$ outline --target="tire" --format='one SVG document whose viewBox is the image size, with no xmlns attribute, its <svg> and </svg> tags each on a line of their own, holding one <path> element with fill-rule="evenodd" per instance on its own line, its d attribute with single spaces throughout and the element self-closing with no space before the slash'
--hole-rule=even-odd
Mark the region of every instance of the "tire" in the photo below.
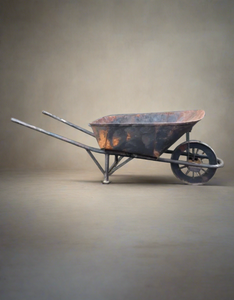
<svg viewBox="0 0 234 300">
<path fill-rule="evenodd" d="M 172 154 L 171 159 L 176 160 L 182 160 L 194 163 L 197 165 L 195 166 L 189 166 L 181 164 L 171 163 L 171 168 L 175 176 L 185 183 L 193 185 L 201 185 L 209 181 L 214 175 L 216 171 L 216 168 L 211 168 L 199 167 L 199 164 L 213 165 L 217 164 L 217 158 L 213 150 L 207 144 L 196 141 L 189 141 L 181 144 L 174 150 Z"/>
</svg>

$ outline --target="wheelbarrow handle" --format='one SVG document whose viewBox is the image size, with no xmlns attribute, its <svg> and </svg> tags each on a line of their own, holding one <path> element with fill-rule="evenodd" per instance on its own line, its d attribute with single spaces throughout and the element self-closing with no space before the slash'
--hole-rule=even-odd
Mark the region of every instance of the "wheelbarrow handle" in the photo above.
<svg viewBox="0 0 234 300">
<path fill-rule="evenodd" d="M 46 111 L 42 111 L 43 114 L 53 118 L 68 125 L 85 133 L 94 137 L 95 137 L 94 133 L 83 128 L 70 122 L 56 116 Z"/>
<path fill-rule="evenodd" d="M 11 118 L 12 123 L 13 122 L 29 128 L 45 134 L 53 137 L 63 141 L 74 145 L 84 149 L 87 150 L 92 151 L 98 153 L 104 154 L 105 153 L 103 150 L 83 144 L 73 140 L 67 138 L 62 136 L 45 130 L 30 124 L 24 122 L 14 118 Z"/>
</svg>

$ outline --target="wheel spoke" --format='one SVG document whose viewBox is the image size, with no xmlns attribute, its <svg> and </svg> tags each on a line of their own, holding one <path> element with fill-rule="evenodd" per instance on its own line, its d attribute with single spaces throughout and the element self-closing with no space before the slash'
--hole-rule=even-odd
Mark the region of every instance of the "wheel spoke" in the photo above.
<svg viewBox="0 0 234 300">
<path fill-rule="evenodd" d="M 200 169 L 205 173 L 207 173 L 207 170 L 205 169 Z"/>
<path fill-rule="evenodd" d="M 192 160 L 194 161 L 195 159 L 195 155 L 194 148 L 192 148 L 192 152 L 193 158 Z"/>
<path fill-rule="evenodd" d="M 186 168 L 187 168 L 186 164 L 185 166 L 179 167 L 180 170 Z"/>
<path fill-rule="evenodd" d="M 190 171 L 189 168 L 185 174 L 186 175 L 188 175 Z"/>
</svg>

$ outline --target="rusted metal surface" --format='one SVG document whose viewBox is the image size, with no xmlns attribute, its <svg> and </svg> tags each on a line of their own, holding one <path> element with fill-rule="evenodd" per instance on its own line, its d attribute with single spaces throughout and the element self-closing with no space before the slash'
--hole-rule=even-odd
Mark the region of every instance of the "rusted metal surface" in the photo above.
<svg viewBox="0 0 234 300">
<path fill-rule="evenodd" d="M 204 117 L 205 113 L 203 110 L 172 112 L 164 113 L 134 114 L 106 116 L 91 123 L 94 133 L 72 123 L 58 117 L 47 112 L 43 111 L 44 114 L 64 123 L 96 138 L 98 141 L 100 148 L 94 148 L 53 133 L 32 125 L 13 118 L 11 120 L 16 123 L 82 148 L 85 149 L 104 176 L 103 184 L 109 183 L 109 176 L 135 158 L 161 162 L 170 163 L 174 174 L 183 181 L 190 184 L 201 184 L 209 180 L 214 174 L 217 168 L 223 167 L 224 163 L 221 159 L 217 157 L 212 149 L 207 145 L 198 141 L 190 141 L 189 133 L 194 125 Z M 186 132 L 186 142 L 181 144 L 173 151 L 168 149 L 173 143 L 181 137 Z M 105 155 L 105 165 L 104 170 L 92 152 Z M 171 154 L 171 159 L 159 157 L 162 153 Z M 115 157 L 113 164 L 109 167 L 109 159 L 110 155 Z M 126 160 L 122 161 L 123 157 Z"/>
<path fill-rule="evenodd" d="M 188 111 L 158 113 L 115 115 L 108 116 L 98 119 L 90 124 L 93 130 L 94 134 L 101 149 L 119 151 L 127 153 L 132 153 L 157 158 L 164 152 L 184 134 L 191 131 L 193 126 L 204 117 L 205 113 L 203 110 L 190 110 Z"/>
</svg>

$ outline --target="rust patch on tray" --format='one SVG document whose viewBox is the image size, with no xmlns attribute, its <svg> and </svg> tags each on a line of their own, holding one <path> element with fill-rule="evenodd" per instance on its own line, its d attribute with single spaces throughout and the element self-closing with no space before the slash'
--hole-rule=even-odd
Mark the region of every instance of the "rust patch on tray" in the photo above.
<svg viewBox="0 0 234 300">
<path fill-rule="evenodd" d="M 106 141 L 106 145 L 105 149 L 107 149 L 112 150 L 113 148 L 111 145 L 110 141 L 107 139 Z"/>
<path fill-rule="evenodd" d="M 118 145 L 120 140 L 119 138 L 114 137 L 112 141 L 112 143 L 114 147 Z"/>
<path fill-rule="evenodd" d="M 127 141 L 131 139 L 131 137 L 130 133 L 127 133 L 126 141 L 127 139 Z"/>
<path fill-rule="evenodd" d="M 99 137 L 98 142 L 101 149 L 105 148 L 106 145 L 107 131 L 103 130 L 100 130 L 99 133 Z"/>
<path fill-rule="evenodd" d="M 153 153 L 155 157 L 159 157 L 160 153 L 157 151 L 155 149 Z"/>
</svg>

